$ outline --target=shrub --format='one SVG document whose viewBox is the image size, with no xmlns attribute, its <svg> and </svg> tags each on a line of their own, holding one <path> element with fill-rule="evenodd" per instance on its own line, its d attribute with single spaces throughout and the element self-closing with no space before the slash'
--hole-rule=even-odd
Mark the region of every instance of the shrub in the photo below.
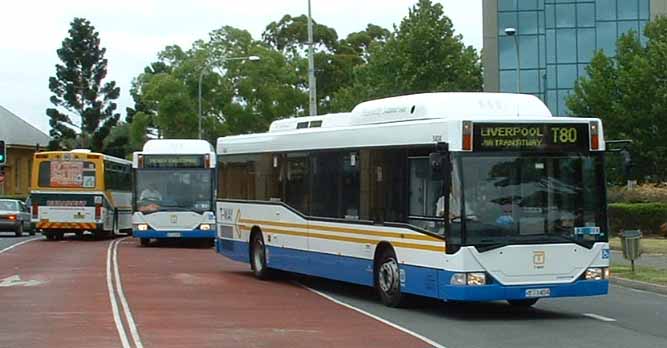
<svg viewBox="0 0 667 348">
<path fill-rule="evenodd" d="M 610 235 L 617 235 L 621 230 L 640 229 L 643 234 L 665 234 L 665 230 L 662 226 L 667 223 L 667 203 L 614 203 L 609 205 L 608 209 L 610 228 Z"/>
<path fill-rule="evenodd" d="M 644 184 L 632 189 L 628 189 L 624 186 L 608 187 L 608 201 L 611 203 L 667 203 L 667 185 L 663 184 Z"/>
</svg>

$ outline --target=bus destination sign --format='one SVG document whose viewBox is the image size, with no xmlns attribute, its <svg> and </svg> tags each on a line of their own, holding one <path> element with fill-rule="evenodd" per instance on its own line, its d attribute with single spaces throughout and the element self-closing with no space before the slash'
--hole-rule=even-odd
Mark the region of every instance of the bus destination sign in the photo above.
<svg viewBox="0 0 667 348">
<path fill-rule="evenodd" d="M 539 124 L 533 123 L 528 124 L 506 123 L 475 123 L 473 129 L 473 150 L 480 152 L 503 151 L 545 151 L 550 152 L 589 151 L 589 141 L 588 124 L 584 123 Z"/>
<path fill-rule="evenodd" d="M 143 161 L 143 168 L 203 168 L 205 165 L 203 155 L 145 155 Z"/>
</svg>

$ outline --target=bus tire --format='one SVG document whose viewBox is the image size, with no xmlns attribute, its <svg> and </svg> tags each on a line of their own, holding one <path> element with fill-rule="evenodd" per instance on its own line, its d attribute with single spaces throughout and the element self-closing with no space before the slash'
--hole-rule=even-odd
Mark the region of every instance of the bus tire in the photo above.
<svg viewBox="0 0 667 348">
<path fill-rule="evenodd" d="M 148 238 L 140 238 L 140 245 L 143 247 L 148 247 L 150 243 L 150 239 Z"/>
<path fill-rule="evenodd" d="M 392 248 L 386 247 L 381 253 L 375 264 L 375 286 L 384 305 L 391 307 L 402 307 L 405 303 L 405 295 L 401 293 L 400 284 L 400 275 L 399 264 L 396 255 Z"/>
<path fill-rule="evenodd" d="M 257 232 L 252 234 L 250 257 L 251 269 L 253 270 L 256 277 L 261 280 L 268 280 L 270 277 L 270 270 L 267 265 L 266 258 L 266 249 L 261 232 Z"/>
<path fill-rule="evenodd" d="M 119 234 L 120 233 L 119 226 L 119 219 L 118 210 L 116 209 L 114 209 L 113 222 L 112 230 L 111 232 L 111 236 L 112 238 Z"/>
<path fill-rule="evenodd" d="M 538 299 L 524 299 L 522 300 L 509 300 L 507 301 L 510 305 L 514 307 L 527 308 L 532 306 L 537 303 Z"/>
<path fill-rule="evenodd" d="M 63 240 L 64 238 L 64 232 L 62 231 L 57 231 L 59 232 L 55 232 L 55 240 Z"/>
<path fill-rule="evenodd" d="M 104 230 L 103 228 L 100 228 L 93 231 L 93 235 L 95 240 L 102 240 L 109 236 L 109 232 Z"/>
<path fill-rule="evenodd" d="M 84 231 L 76 231 L 75 234 L 77 239 L 83 239 L 84 233 Z"/>
</svg>

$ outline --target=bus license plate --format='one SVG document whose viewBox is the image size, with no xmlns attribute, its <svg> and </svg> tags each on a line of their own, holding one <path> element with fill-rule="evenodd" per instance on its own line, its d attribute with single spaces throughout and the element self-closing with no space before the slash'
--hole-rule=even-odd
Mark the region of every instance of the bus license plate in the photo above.
<svg viewBox="0 0 667 348">
<path fill-rule="evenodd" d="M 526 292 L 526 297 L 549 297 L 550 295 L 550 289 L 548 288 L 541 288 L 537 289 L 527 289 Z"/>
<path fill-rule="evenodd" d="M 171 233 L 167 233 L 167 237 L 181 237 L 181 233 L 179 232 L 169 232 Z"/>
</svg>

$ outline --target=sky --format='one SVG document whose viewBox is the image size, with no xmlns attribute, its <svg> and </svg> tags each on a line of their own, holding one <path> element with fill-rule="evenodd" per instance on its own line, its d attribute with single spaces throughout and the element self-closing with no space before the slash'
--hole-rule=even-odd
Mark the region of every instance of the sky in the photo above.
<svg viewBox="0 0 667 348">
<path fill-rule="evenodd" d="M 244 0 L 240 1 L 218 0 L 118 0 L 111 1 L 89 0 L 22 0 L 6 2 L 2 5 L 3 15 L 0 23 L 0 105 L 47 133 L 50 127 L 44 110 L 52 106 L 49 100 L 51 93 L 48 87 L 48 78 L 55 75 L 55 64 L 60 63 L 56 53 L 67 33 L 71 20 L 75 17 L 83 17 L 89 20 L 100 34 L 101 46 L 106 48 L 106 57 L 109 61 L 107 80 L 114 80 L 121 89 L 121 96 L 117 101 L 122 120 L 125 116 L 125 108 L 134 104 L 129 93 L 132 79 L 142 72 L 145 66 L 156 60 L 157 53 L 167 45 L 177 44 L 187 50 L 196 39 L 207 39 L 210 31 L 228 25 L 247 30 L 258 40 L 268 23 L 279 20 L 285 14 L 296 16 L 307 13 L 307 0 Z M 417 0 L 312 0 L 312 15 L 315 21 L 335 29 L 341 38 L 352 32 L 364 30 L 369 22 L 389 29 L 408 14 L 408 10 Z M 446 15 L 451 18 L 456 32 L 462 35 L 464 43 L 480 50 L 482 46 L 482 0 L 433 0 L 442 4 Z"/>
</svg>

